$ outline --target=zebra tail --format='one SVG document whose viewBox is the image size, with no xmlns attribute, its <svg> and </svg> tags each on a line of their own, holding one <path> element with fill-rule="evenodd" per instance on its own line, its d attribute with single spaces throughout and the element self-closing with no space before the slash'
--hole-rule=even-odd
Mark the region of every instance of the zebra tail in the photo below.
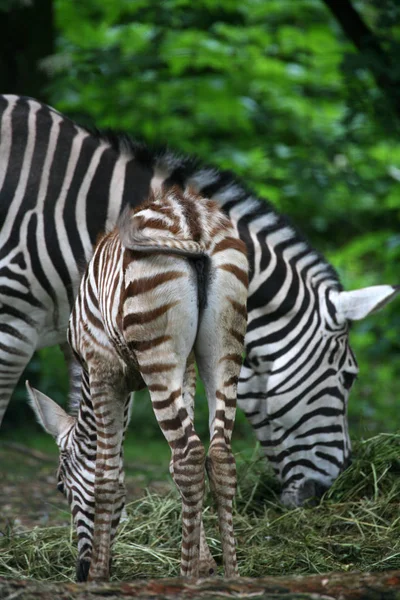
<svg viewBox="0 0 400 600">
<path fill-rule="evenodd" d="M 181 239 L 158 235 L 153 238 L 142 234 L 140 229 L 134 218 L 132 218 L 130 210 L 126 210 L 121 216 L 117 225 L 121 244 L 126 248 L 131 250 L 140 252 L 163 253 L 173 254 L 190 258 L 202 257 L 206 255 L 206 249 L 202 244 L 188 239 Z"/>
</svg>

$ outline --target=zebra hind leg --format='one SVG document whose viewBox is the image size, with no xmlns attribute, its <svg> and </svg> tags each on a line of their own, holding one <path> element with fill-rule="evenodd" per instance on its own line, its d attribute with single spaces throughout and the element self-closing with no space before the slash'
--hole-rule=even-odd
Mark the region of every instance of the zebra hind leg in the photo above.
<svg viewBox="0 0 400 600">
<path fill-rule="evenodd" d="M 201 517 L 203 504 L 205 480 L 205 450 L 193 427 L 192 421 L 189 415 L 190 409 L 185 407 L 182 393 L 183 373 L 176 369 L 168 371 L 163 369 L 162 365 L 158 365 L 159 372 L 147 368 L 139 364 L 139 368 L 149 390 L 154 411 L 161 429 L 171 449 L 172 456 L 170 469 L 175 483 L 180 493 L 182 502 L 182 536 L 181 559 L 181 576 L 198 578 L 199 574 Z M 170 362 L 172 354 L 168 354 Z"/>
<path fill-rule="evenodd" d="M 229 280 L 230 274 L 226 271 L 221 274 L 217 272 L 210 293 L 210 298 L 217 297 L 218 303 L 210 302 L 203 312 L 195 347 L 195 353 L 200 375 L 204 383 L 209 407 L 210 445 L 206 461 L 206 467 L 211 489 L 217 503 L 220 532 L 221 536 L 225 577 L 234 577 L 238 574 L 232 513 L 234 496 L 236 491 L 236 466 L 231 447 L 231 441 L 236 409 L 237 384 L 242 361 L 243 342 L 246 326 L 246 288 L 238 284 L 233 298 L 225 295 L 225 290 L 235 291 L 234 285 Z"/>
<path fill-rule="evenodd" d="M 225 577 L 236 577 L 238 573 L 232 515 L 234 498 L 236 491 L 236 468 L 234 456 L 231 447 L 231 438 L 235 415 L 236 399 L 235 390 L 230 389 L 229 381 L 233 376 L 224 377 L 224 383 L 214 386 L 213 378 L 208 378 L 204 371 L 204 365 L 199 360 L 199 370 L 205 383 L 210 412 L 210 435 L 211 441 L 206 460 L 206 467 L 211 489 L 217 505 L 219 525 L 222 546 Z"/>
<path fill-rule="evenodd" d="M 185 405 L 192 423 L 194 422 L 194 403 L 196 387 L 196 378 L 197 380 L 194 357 L 194 352 L 192 352 L 188 359 L 184 377 L 183 392 L 183 397 Z M 199 577 L 207 577 L 217 573 L 217 565 L 212 555 L 206 539 L 206 538 L 203 520 L 201 517 L 200 532 L 199 570 Z M 170 471 L 173 478 L 173 462 L 171 459 Z"/>
</svg>

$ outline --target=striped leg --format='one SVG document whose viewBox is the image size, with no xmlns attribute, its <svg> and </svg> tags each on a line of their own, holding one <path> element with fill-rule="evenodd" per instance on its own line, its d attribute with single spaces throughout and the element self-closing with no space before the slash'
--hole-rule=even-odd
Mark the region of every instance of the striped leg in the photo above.
<svg viewBox="0 0 400 600">
<path fill-rule="evenodd" d="M 110 554 L 112 537 L 112 529 L 117 526 L 113 522 L 114 508 L 124 503 L 125 490 L 119 486 L 121 449 L 124 432 L 124 413 L 127 396 L 127 391 L 123 385 L 123 378 L 122 373 L 112 372 L 108 364 L 97 364 L 95 369 L 90 369 L 90 380 L 91 394 L 96 423 L 97 441 L 97 446 L 95 476 L 95 509 L 93 547 L 92 557 L 88 580 L 100 581 L 109 579 Z"/>
<path fill-rule="evenodd" d="M 183 389 L 184 387 L 183 397 L 187 411 L 192 422 L 194 422 L 194 403 L 196 387 L 196 378 L 197 380 L 194 358 L 194 353 L 192 352 L 188 359 L 184 380 Z M 212 575 L 217 572 L 217 565 L 212 555 L 206 540 L 203 519 L 201 519 L 200 530 L 199 576 L 204 577 Z M 171 460 L 170 467 L 170 471 L 173 478 L 173 460 Z"/>
<path fill-rule="evenodd" d="M 207 377 L 200 365 L 200 360 L 199 368 L 206 386 L 210 410 L 210 433 L 211 441 L 206 462 L 207 473 L 210 481 L 210 486 L 217 504 L 223 555 L 225 577 L 232 577 L 238 574 L 232 516 L 233 501 L 236 490 L 236 466 L 231 447 L 231 438 L 235 415 L 236 401 L 235 386 L 229 383 L 232 377 L 225 378 L 220 386 L 215 386 L 215 392 L 211 391 L 213 383 L 212 379 L 207 381 Z"/>
<path fill-rule="evenodd" d="M 181 576 L 199 577 L 199 560 L 201 515 L 203 503 L 205 480 L 205 451 L 194 429 L 189 410 L 185 407 L 182 391 L 182 387 L 184 375 L 183 370 L 176 367 L 171 370 L 173 353 L 167 352 L 169 365 L 157 363 L 157 371 L 148 365 L 143 365 L 139 358 L 139 368 L 150 393 L 154 411 L 162 431 L 170 446 L 172 454 L 172 474 L 181 496 L 182 502 L 182 537 Z M 179 359 L 175 356 L 177 364 Z"/>
<path fill-rule="evenodd" d="M 28 324 L 27 320 L 31 321 L 30 317 L 24 315 L 18 310 L 1 302 L 0 299 L 0 426 L 12 394 L 22 373 L 29 362 L 36 348 L 37 342 L 37 332 L 32 322 Z"/>
<path fill-rule="evenodd" d="M 203 314 L 195 349 L 199 372 L 206 390 L 210 416 L 210 435 L 211 441 L 206 462 L 206 466 L 211 488 L 215 497 L 218 509 L 219 524 L 222 544 L 225 577 L 238 576 L 235 542 L 233 530 L 232 511 L 233 500 L 236 489 L 236 466 L 231 447 L 231 439 L 235 416 L 236 404 L 236 388 L 242 361 L 241 354 L 246 322 L 245 297 L 240 304 L 228 297 L 220 300 L 220 307 L 217 311 L 213 305 L 206 308 Z"/>
<path fill-rule="evenodd" d="M 217 402 L 217 408 L 215 412 L 215 427 L 206 462 L 206 467 L 212 491 L 217 503 L 220 533 L 221 535 L 225 577 L 238 577 L 238 573 L 232 515 L 233 501 L 236 490 L 236 466 L 230 443 L 235 410 L 234 397 L 232 398 L 227 395 L 226 402 L 220 397 Z M 219 394 L 224 395 L 217 390 L 217 399 Z"/>
</svg>

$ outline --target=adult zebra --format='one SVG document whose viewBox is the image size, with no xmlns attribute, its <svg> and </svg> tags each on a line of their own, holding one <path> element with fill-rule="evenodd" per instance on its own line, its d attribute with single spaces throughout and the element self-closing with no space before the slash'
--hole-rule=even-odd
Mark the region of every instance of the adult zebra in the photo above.
<svg viewBox="0 0 400 600">
<path fill-rule="evenodd" d="M 346 417 L 348 394 L 358 370 L 348 339 L 348 320 L 363 318 L 392 299 L 399 290 L 387 284 L 344 293 L 335 271 L 271 205 L 254 197 L 228 173 L 201 166 L 191 158 L 177 156 L 167 151 L 156 152 L 123 136 L 92 134 L 56 111 L 32 99 L 14 96 L 1 96 L 0 101 L 0 303 L 0 421 L 19 377 L 36 348 L 63 342 L 71 309 L 78 284 L 80 263 L 88 261 L 98 234 L 114 225 L 121 210 L 127 204 L 135 206 L 147 197 L 149 189 L 176 184 L 190 186 L 199 194 L 216 200 L 230 217 L 248 248 L 250 272 L 246 357 L 239 383 L 238 400 L 283 485 L 282 500 L 286 505 L 298 505 L 328 488 L 348 462 L 351 450 Z"/>
</svg>

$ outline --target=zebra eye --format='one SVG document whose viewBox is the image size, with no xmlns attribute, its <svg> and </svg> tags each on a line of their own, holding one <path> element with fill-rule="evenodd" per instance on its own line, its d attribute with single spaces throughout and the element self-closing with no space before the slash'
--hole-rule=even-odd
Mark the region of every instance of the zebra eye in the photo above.
<svg viewBox="0 0 400 600">
<path fill-rule="evenodd" d="M 343 380 L 343 384 L 345 388 L 345 389 L 350 390 L 354 383 L 357 378 L 357 376 L 355 373 L 351 373 L 347 371 L 343 371 L 342 374 Z"/>
</svg>

